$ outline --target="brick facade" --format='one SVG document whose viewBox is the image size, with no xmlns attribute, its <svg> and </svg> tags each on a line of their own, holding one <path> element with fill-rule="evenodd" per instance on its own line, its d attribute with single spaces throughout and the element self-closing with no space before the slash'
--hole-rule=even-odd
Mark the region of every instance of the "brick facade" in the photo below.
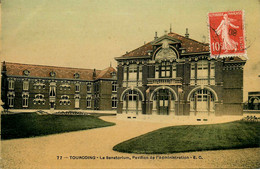
<svg viewBox="0 0 260 169">
<path fill-rule="evenodd" d="M 180 116 L 206 116 L 237 115 L 242 115 L 243 93 L 243 68 L 245 61 L 238 57 L 226 58 L 210 58 L 209 49 L 209 45 L 191 39 L 171 32 L 144 45 L 120 57 L 115 58 L 118 63 L 118 110 L 118 114 L 126 114 L 133 117 L 139 114 L 148 114 Z M 143 81 L 138 80 L 141 75 Z M 137 70 L 142 68 L 142 72 Z M 136 77 L 135 81 L 132 77 Z"/>
<path fill-rule="evenodd" d="M 112 67 L 102 70 L 81 69 L 60 67 L 48 66 L 33 65 L 13 63 L 7 63 L 3 62 L 2 77 L 2 100 L 4 103 L 4 109 L 49 109 L 54 105 L 53 109 L 62 110 L 95 110 L 93 109 L 102 110 L 111 110 L 116 108 L 112 108 L 112 96 L 116 95 L 116 91 L 112 91 L 112 83 L 116 83 L 116 70 Z M 54 89 L 54 96 L 51 96 L 53 93 L 51 93 L 52 88 Z M 54 75 L 50 73 L 54 71 Z"/>
</svg>

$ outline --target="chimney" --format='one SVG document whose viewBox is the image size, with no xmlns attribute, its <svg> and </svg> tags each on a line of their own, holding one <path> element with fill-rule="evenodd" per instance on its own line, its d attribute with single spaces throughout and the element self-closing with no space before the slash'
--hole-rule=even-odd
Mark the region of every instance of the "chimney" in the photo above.
<svg viewBox="0 0 260 169">
<path fill-rule="evenodd" d="M 158 37 L 157 36 L 157 32 L 155 32 L 155 35 L 154 39 L 155 41 Z"/>
<path fill-rule="evenodd" d="M 188 38 L 189 38 L 188 28 L 186 28 L 186 32 L 185 37 Z"/>
<path fill-rule="evenodd" d="M 93 74 L 93 78 L 95 81 L 96 77 L 96 69 L 94 69 Z"/>
<path fill-rule="evenodd" d="M 3 61 L 2 70 L 3 73 L 7 71 L 5 61 Z"/>
</svg>

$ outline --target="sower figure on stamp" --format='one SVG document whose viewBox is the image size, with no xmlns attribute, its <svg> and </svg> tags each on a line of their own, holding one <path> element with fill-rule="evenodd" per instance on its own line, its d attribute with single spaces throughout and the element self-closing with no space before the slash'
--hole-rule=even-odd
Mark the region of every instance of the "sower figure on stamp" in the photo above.
<svg viewBox="0 0 260 169">
<path fill-rule="evenodd" d="M 234 40 L 230 38 L 229 33 L 229 26 L 236 29 L 240 27 L 238 26 L 236 26 L 231 23 L 231 21 L 235 21 L 234 19 L 228 18 L 228 15 L 226 14 L 224 14 L 223 19 L 220 24 L 216 30 L 216 34 L 218 35 L 222 34 L 221 35 L 223 43 L 222 49 L 225 50 L 225 53 L 229 51 L 229 50 L 233 50 L 237 51 L 237 49 L 238 43 L 234 41 Z"/>
</svg>

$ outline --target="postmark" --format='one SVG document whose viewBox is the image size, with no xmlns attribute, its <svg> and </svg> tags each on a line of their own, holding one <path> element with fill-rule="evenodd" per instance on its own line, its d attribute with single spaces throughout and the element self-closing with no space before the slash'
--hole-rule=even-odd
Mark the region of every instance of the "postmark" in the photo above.
<svg viewBox="0 0 260 169">
<path fill-rule="evenodd" d="M 209 32 L 210 48 L 210 53 L 212 58 L 217 58 L 240 56 L 244 56 L 246 59 L 247 57 L 245 39 L 244 17 L 244 11 L 239 11 L 218 12 L 214 13 L 208 13 Z"/>
</svg>

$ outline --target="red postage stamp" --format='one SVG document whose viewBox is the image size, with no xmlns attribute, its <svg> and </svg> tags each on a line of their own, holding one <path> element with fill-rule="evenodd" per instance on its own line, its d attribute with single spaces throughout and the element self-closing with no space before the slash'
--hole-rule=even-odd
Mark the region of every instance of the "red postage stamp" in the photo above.
<svg viewBox="0 0 260 169">
<path fill-rule="evenodd" d="M 244 18 L 244 12 L 242 11 L 229 11 L 227 12 L 223 12 L 209 13 L 208 16 L 210 40 L 210 49 L 211 57 L 217 58 L 220 57 L 224 57 L 243 56 L 247 58 L 246 53 L 245 39 Z"/>
</svg>

